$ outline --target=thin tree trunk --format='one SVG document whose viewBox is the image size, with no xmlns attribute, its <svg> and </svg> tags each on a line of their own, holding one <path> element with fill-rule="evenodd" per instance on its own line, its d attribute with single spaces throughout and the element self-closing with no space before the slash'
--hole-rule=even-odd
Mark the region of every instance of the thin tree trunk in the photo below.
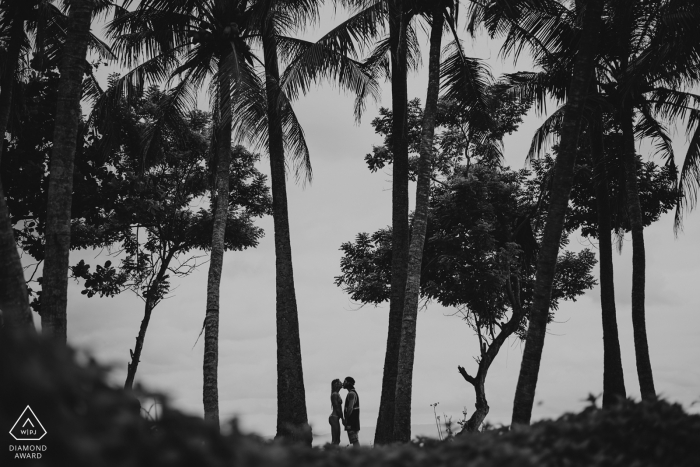
<svg viewBox="0 0 700 467">
<path fill-rule="evenodd" d="M 212 192 L 212 203 L 214 210 L 214 217 L 209 270 L 208 274 L 206 314 L 204 325 L 205 329 L 203 373 L 203 394 L 204 418 L 219 426 L 218 381 L 218 356 L 220 282 L 221 280 L 225 244 L 224 243 L 228 210 L 231 137 L 232 123 L 231 117 L 230 76 L 223 72 L 227 67 L 222 57 L 219 64 L 219 86 L 218 111 L 219 115 L 216 141 L 217 163 L 215 181 L 215 188 Z"/>
<path fill-rule="evenodd" d="M 599 247 L 600 257 L 599 266 L 604 355 L 603 402 L 603 407 L 608 409 L 626 396 L 616 315 L 613 266 L 612 230 L 607 171 L 605 163 L 603 138 L 602 115 L 600 111 L 594 111 L 591 127 L 591 150 L 597 206 Z"/>
<path fill-rule="evenodd" d="M 530 422 L 549 313 L 551 293 L 558 253 L 572 184 L 580 126 L 587 92 L 594 74 L 596 53 L 599 33 L 601 26 L 602 0 L 591 0 L 586 3 L 586 11 L 583 23 L 583 28 L 575 61 L 569 91 L 569 97 L 561 131 L 560 150 L 556 163 L 548 212 L 540 251 L 538 255 L 537 268 L 529 326 L 514 401 L 512 425 L 529 424 Z"/>
<path fill-rule="evenodd" d="M 124 386 L 124 389 L 128 390 L 132 389 L 135 376 L 140 360 L 140 355 L 141 355 L 146 333 L 154 306 L 152 304 L 150 300 L 147 300 L 145 305 L 144 314 L 136 340 L 136 343 L 133 351 L 130 350 L 131 361 L 127 365 L 127 375 Z"/>
<path fill-rule="evenodd" d="M 393 169 L 392 192 L 392 243 L 391 288 L 388 332 L 379 409 L 376 427 L 374 443 L 378 445 L 392 443 L 393 439 L 396 384 L 407 272 L 409 247 L 408 198 L 408 131 L 407 52 L 407 14 L 401 1 L 395 0 L 389 2 L 390 20 L 390 46 L 392 73 L 392 137 Z"/>
<path fill-rule="evenodd" d="M 16 243 L 1 181 L 0 182 L 0 311 L 2 311 L 2 326 L 7 329 L 27 329 L 34 330 L 32 316 L 28 300 L 28 294 L 23 270 Z M 9 120 L 12 100 L 12 90 L 16 65 L 19 58 L 24 24 L 23 20 L 18 15 L 13 21 L 10 36 L 10 40 L 5 61 L 6 65 L 0 78 L 0 161 L 1 163 L 4 146 L 4 137 Z"/>
<path fill-rule="evenodd" d="M 265 31 L 262 38 L 265 63 L 267 110 L 269 130 L 269 154 L 271 169 L 271 181 L 276 263 L 276 313 L 277 339 L 277 396 L 278 408 L 276 437 L 286 438 L 311 444 L 306 408 L 297 306 L 295 294 L 286 187 L 285 157 L 283 142 L 283 134 L 279 104 L 280 88 L 276 38 L 271 31 Z"/>
<path fill-rule="evenodd" d="M 144 314 L 136 340 L 136 343 L 133 352 L 130 348 L 130 354 L 131 360 L 127 365 L 127 376 L 125 382 L 124 389 L 131 390 L 140 359 L 147 329 L 149 324 L 150 318 L 153 310 L 157 304 L 158 300 L 155 295 L 155 291 L 159 289 L 160 285 L 164 279 L 171 261 L 174 256 L 175 251 L 170 251 L 162 261 L 160 268 L 155 278 L 148 289 L 145 302 Z"/>
<path fill-rule="evenodd" d="M 433 143 L 439 92 L 441 39 L 444 19 L 443 12 L 438 3 L 434 10 L 430 40 L 428 88 L 422 126 L 422 132 L 416 194 L 416 208 L 414 214 L 409 256 L 402 322 L 395 401 L 394 430 L 393 436 L 394 441 L 409 442 L 411 437 L 411 410 L 413 369 L 415 350 L 416 326 L 423 252 L 426 234 L 429 204 Z"/>
<path fill-rule="evenodd" d="M 632 234 L 632 317 L 636 362 L 642 400 L 654 400 L 656 396 L 648 346 L 645 319 L 645 253 L 643 229 L 644 229 L 637 182 L 637 158 L 634 145 L 633 114 L 631 107 L 625 106 L 621 120 L 621 125 L 623 134 L 625 182 L 628 212 Z"/>
<path fill-rule="evenodd" d="M 51 157 L 48 190 L 45 257 L 43 275 L 41 308 L 42 328 L 45 333 L 54 337 L 57 341 L 65 343 L 67 336 L 67 319 L 66 315 L 73 178 L 74 159 L 77 142 L 77 134 L 81 116 L 80 105 L 83 75 L 85 71 L 86 57 L 92 13 L 95 5 L 92 0 L 72 0 L 70 9 L 66 41 L 61 50 L 62 57 L 59 69 L 61 75 L 59 83 L 52 153 Z"/>
</svg>

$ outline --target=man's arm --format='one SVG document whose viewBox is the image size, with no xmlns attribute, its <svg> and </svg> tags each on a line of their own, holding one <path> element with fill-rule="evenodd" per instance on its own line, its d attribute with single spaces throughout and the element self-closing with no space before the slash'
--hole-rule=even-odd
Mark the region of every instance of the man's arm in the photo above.
<svg viewBox="0 0 700 467">
<path fill-rule="evenodd" d="M 355 393 L 351 392 L 349 392 L 346 397 L 345 406 L 344 417 L 346 421 L 348 420 L 354 408 L 355 402 Z"/>
</svg>

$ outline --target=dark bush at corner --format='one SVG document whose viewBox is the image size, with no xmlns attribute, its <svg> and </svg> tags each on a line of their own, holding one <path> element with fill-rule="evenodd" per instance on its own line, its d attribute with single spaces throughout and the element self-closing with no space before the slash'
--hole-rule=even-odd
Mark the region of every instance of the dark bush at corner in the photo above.
<svg viewBox="0 0 700 467">
<path fill-rule="evenodd" d="M 247 467 L 280 466 L 298 467 L 315 466 L 390 466 L 394 467 L 471 466 L 700 466 L 700 416 L 686 414 L 681 406 L 663 401 L 652 403 L 623 402 L 613 409 L 603 411 L 592 406 L 577 414 L 568 414 L 555 421 L 538 422 L 529 428 L 510 432 L 496 431 L 461 436 L 442 442 L 425 438 L 408 445 L 355 449 L 324 449 L 267 442 L 255 436 L 241 434 L 234 428 L 224 437 L 199 418 L 187 416 L 165 406 L 156 421 L 143 416 L 137 398 L 105 383 L 105 370 L 93 362 L 78 365 L 73 351 L 55 346 L 37 337 L 20 338 L 3 336 L 0 346 L 0 426 L 7 433 L 27 405 L 31 407 L 47 431 L 47 435 L 38 443 L 47 446 L 40 460 L 29 459 L 15 460 L 12 452 L 4 448 L 2 465 L 34 465 L 87 467 L 114 466 L 174 467 L 179 466 L 224 466 Z M 7 444 L 19 445 L 27 442 L 15 441 L 8 433 Z"/>
</svg>

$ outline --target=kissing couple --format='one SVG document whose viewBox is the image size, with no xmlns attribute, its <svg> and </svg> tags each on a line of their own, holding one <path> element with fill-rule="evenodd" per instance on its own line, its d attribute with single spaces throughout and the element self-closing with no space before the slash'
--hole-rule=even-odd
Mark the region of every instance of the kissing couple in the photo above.
<svg viewBox="0 0 700 467">
<path fill-rule="evenodd" d="M 339 379 L 334 379 L 331 384 L 331 400 L 332 412 L 328 419 L 331 426 L 332 440 L 332 445 L 339 445 L 341 432 L 340 429 L 341 420 L 348 434 L 349 442 L 355 447 L 360 446 L 358 438 L 358 433 L 360 430 L 360 408 L 359 397 L 355 388 L 355 380 L 351 377 L 346 377 L 342 384 Z M 340 389 L 346 389 L 348 392 L 346 396 L 344 410 L 343 409 L 343 402 L 339 393 Z"/>
</svg>

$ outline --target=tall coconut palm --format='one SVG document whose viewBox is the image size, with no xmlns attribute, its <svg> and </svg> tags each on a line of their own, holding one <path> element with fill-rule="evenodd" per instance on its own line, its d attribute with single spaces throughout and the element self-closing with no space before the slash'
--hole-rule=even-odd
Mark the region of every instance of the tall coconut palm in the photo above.
<svg viewBox="0 0 700 467">
<path fill-rule="evenodd" d="M 599 108 L 595 108 L 589 122 L 590 145 L 592 160 L 594 167 L 594 179 L 596 198 L 598 223 L 597 234 L 599 242 L 600 259 L 599 263 L 600 291 L 604 354 L 603 389 L 603 407 L 607 409 L 626 397 L 626 393 L 619 341 L 615 301 L 613 268 L 612 229 L 607 169 L 605 165 L 603 137 L 603 116 Z"/>
<path fill-rule="evenodd" d="M 230 2 L 210 0 L 191 2 L 143 1 L 134 12 L 123 11 L 112 25 L 114 34 L 123 36 L 125 47 L 122 53 L 131 58 L 143 56 L 146 60 L 124 76 L 115 88 L 125 94 L 133 86 L 142 89 L 144 82 L 179 75 L 182 79 L 173 90 L 171 105 L 175 111 L 190 94 L 189 90 L 201 87 L 205 79 L 215 70 L 213 84 L 214 109 L 218 122 L 214 135 L 218 150 L 215 205 L 217 212 L 227 205 L 222 197 L 225 193 L 227 145 L 231 143 L 231 129 L 240 138 L 246 138 L 268 150 L 274 167 L 272 181 L 275 204 L 276 249 L 278 256 L 278 336 L 281 342 L 279 373 L 280 399 L 293 398 L 292 404 L 282 404 L 278 422 L 280 436 L 294 435 L 298 427 L 306 424 L 301 358 L 299 347 L 298 328 L 296 313 L 289 241 L 284 164 L 285 150 L 296 163 L 297 176 L 310 177 L 309 156 L 303 133 L 286 94 L 295 96 L 317 78 L 337 78 L 342 86 L 360 94 L 376 92 L 376 86 L 353 60 L 349 60 L 324 43 L 314 44 L 282 35 L 290 29 L 316 17 L 316 2 Z M 205 341 L 204 394 L 206 418 L 218 421 L 218 402 L 216 386 L 218 327 L 218 299 L 221 265 L 214 251 L 217 235 L 224 227 L 220 222 L 215 229 L 209 278 Z M 289 62 L 285 84 L 280 82 L 277 47 L 282 47 Z M 264 61 L 252 54 L 250 46 L 263 42 Z M 256 65 L 267 69 L 265 83 L 258 78 Z M 296 390 L 294 397 L 284 394 L 288 389 Z M 140 14 L 144 21 L 134 19 Z"/>
<path fill-rule="evenodd" d="M 70 5 L 66 38 L 61 50 L 60 73 L 56 118 L 51 159 L 49 170 L 45 258 L 42 287 L 42 303 L 41 307 L 42 331 L 59 341 L 65 343 L 67 336 L 67 321 L 66 316 L 69 254 L 70 246 L 70 229 L 74 159 L 77 140 L 78 127 L 81 116 L 80 102 L 82 94 L 82 83 L 86 68 L 86 57 L 90 36 L 90 28 L 92 17 L 97 5 L 94 0 L 71 0 Z"/>
<path fill-rule="evenodd" d="M 584 111 L 585 98 L 594 77 L 595 65 L 595 58 L 598 48 L 598 38 L 602 22 L 603 0 L 590 0 L 586 5 L 571 79 L 568 89 L 567 107 L 563 117 L 561 133 L 560 148 L 551 189 L 551 198 L 537 263 L 537 270 L 528 330 L 514 401 L 512 424 L 529 424 L 531 416 L 549 313 L 550 299 L 556 264 L 573 177 L 580 126 Z"/>
<path fill-rule="evenodd" d="M 690 30 L 683 24 L 669 24 L 668 19 L 684 13 L 691 4 L 685 1 L 656 1 L 638 3 L 630 8 L 616 2 L 611 10 L 611 27 L 616 33 L 610 53 L 613 65 L 608 93 L 616 105 L 616 119 L 622 130 L 625 150 L 624 164 L 626 177 L 627 207 L 632 231 L 632 314 L 637 372 L 643 400 L 654 400 L 656 395 L 646 330 L 645 289 L 645 277 L 646 261 L 642 214 L 637 177 L 638 157 L 635 150 L 635 136 L 644 136 L 651 131 L 662 134 L 659 150 L 673 163 L 673 151 L 664 126 L 656 121 L 656 117 L 668 118 L 674 125 L 677 120 L 686 120 L 689 134 L 694 132 L 681 176 L 681 190 L 688 183 L 698 183 L 698 176 L 685 170 L 697 159 L 700 128 L 697 123 L 700 110 L 700 96 L 687 91 L 697 84 L 700 75 L 698 71 L 700 47 L 696 44 L 685 45 Z M 669 46 L 676 47 L 674 53 L 669 53 Z M 681 196 L 678 203 L 686 198 Z"/>
<path fill-rule="evenodd" d="M 436 2 L 428 12 L 431 22 L 427 95 L 423 117 L 416 194 L 416 206 L 409 249 L 409 257 L 407 269 L 403 310 L 394 406 L 394 418 L 393 441 L 410 442 L 412 381 L 416 332 L 416 324 L 423 250 L 426 236 L 434 134 L 440 84 L 440 58 L 445 9 L 444 2 Z M 393 163 L 395 171 L 397 160 Z"/>
<path fill-rule="evenodd" d="M 132 11 L 120 10 L 110 25 L 110 32 L 116 39 L 115 50 L 123 56 L 126 65 L 134 68 L 113 87 L 117 93 L 128 94 L 130 86 L 140 90 L 148 80 L 158 81 L 165 78 L 180 77 L 180 81 L 175 87 L 161 112 L 163 119 L 157 122 L 151 134 L 157 134 L 159 125 L 168 125 L 172 110 L 177 116 L 190 104 L 192 90 L 202 87 L 206 79 L 212 77 L 212 109 L 215 123 L 213 131 L 213 159 L 214 183 L 212 189 L 212 203 L 214 219 L 206 298 L 203 380 L 203 402 L 205 419 L 219 427 L 218 386 L 218 348 L 220 283 L 223 265 L 224 243 L 228 206 L 233 94 L 240 93 L 241 82 L 256 74 L 252 66 L 254 58 L 248 44 L 250 32 L 245 28 L 246 0 L 231 2 L 220 0 L 204 0 L 196 2 L 167 2 L 156 0 L 144 0 Z M 143 63 L 136 64 L 137 59 L 144 59 Z"/>
<path fill-rule="evenodd" d="M 455 100 L 473 122 L 480 120 L 480 125 L 485 128 L 489 126 L 490 117 L 488 112 L 487 93 L 488 72 L 478 61 L 465 56 L 455 29 L 455 11 L 458 3 L 450 1 L 426 2 L 421 13 L 429 18 L 431 26 L 428 73 L 428 89 L 423 117 L 416 194 L 416 207 L 413 219 L 405 291 L 396 386 L 393 441 L 408 442 L 410 437 L 413 364 L 415 351 L 416 325 L 422 264 L 422 257 L 427 225 L 434 133 L 441 76 L 444 80 L 447 88 L 446 97 Z M 454 34 L 454 40 L 451 44 L 452 52 L 441 71 L 441 38 L 446 22 Z"/>
<path fill-rule="evenodd" d="M 2 327 L 10 329 L 22 328 L 33 329 L 33 325 L 24 274 L 17 249 L 1 180 L 0 182 L 0 259 L 0 308 L 2 315 Z M 5 37 L 7 48 L 0 58 L 2 62 L 2 70 L 0 74 L 0 134 L 3 138 L 0 142 L 0 164 L 4 145 L 4 137 L 10 117 L 13 89 L 15 81 L 15 73 L 20 57 L 21 50 L 25 44 L 25 23 L 27 15 L 33 10 L 33 2 L 16 0 L 3 6 L 2 17 L 0 17 L 0 33 Z"/>
</svg>

